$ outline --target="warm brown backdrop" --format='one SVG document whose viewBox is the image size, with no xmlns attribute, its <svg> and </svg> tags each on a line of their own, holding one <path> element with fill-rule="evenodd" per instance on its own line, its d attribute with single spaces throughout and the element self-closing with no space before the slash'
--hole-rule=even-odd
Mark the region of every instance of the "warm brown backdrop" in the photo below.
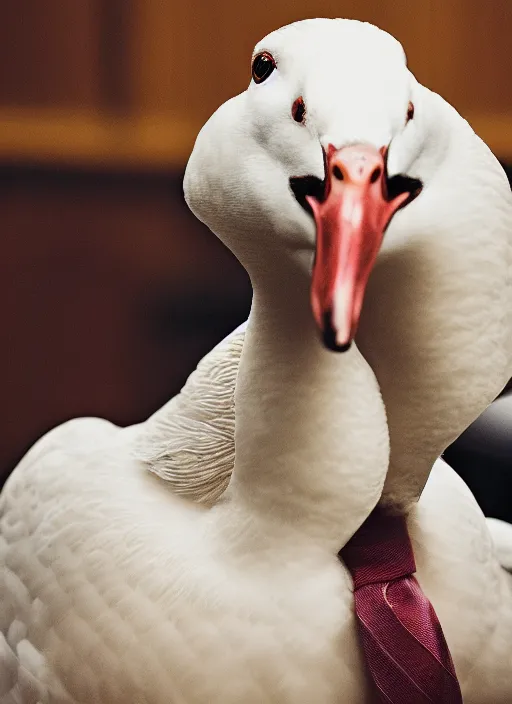
<svg viewBox="0 0 512 704">
<path fill-rule="evenodd" d="M 30 443 L 47 428 L 73 415 L 100 414 L 125 424 L 142 418 L 173 394 L 200 356 L 246 314 L 250 294 L 245 276 L 229 253 L 187 213 L 180 194 L 180 176 L 198 128 L 222 101 L 245 88 L 249 78 L 249 58 L 254 43 L 270 30 L 296 19 L 317 16 L 348 16 L 372 21 L 396 35 L 403 43 L 416 76 L 455 104 L 502 159 L 512 159 L 512 0 L 298 0 L 274 0 L 269 4 L 244 0 L 195 1 L 157 0 L 21 0 L 3 4 L 0 22 L 0 303 L 4 344 L 0 348 L 0 475 L 5 474 Z"/>
<path fill-rule="evenodd" d="M 221 0 L 185 2 L 174 0 L 24 0 L 4 4 L 0 26 L 0 157 L 96 164 L 181 167 L 199 127 L 221 102 L 244 89 L 248 82 L 250 53 L 255 42 L 272 29 L 297 19 L 318 16 L 349 16 L 371 21 L 396 35 L 406 47 L 411 67 L 419 79 L 451 101 L 475 126 L 479 134 L 504 158 L 512 158 L 512 54 L 510 50 L 512 31 L 512 3 L 508 0 L 353 0 L 275 0 L 267 5 L 249 0 Z"/>
</svg>

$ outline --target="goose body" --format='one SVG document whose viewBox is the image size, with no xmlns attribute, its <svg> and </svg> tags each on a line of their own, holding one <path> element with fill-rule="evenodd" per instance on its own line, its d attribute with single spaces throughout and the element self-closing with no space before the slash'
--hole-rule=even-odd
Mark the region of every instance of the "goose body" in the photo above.
<svg viewBox="0 0 512 704">
<path fill-rule="evenodd" d="M 409 513 L 409 529 L 414 541 L 421 583 L 439 613 L 463 686 L 465 701 L 508 701 L 512 696 L 507 674 L 512 646 L 510 578 L 499 568 L 496 551 L 503 566 L 510 567 L 512 530 L 509 526 L 485 519 L 464 484 L 443 461 L 434 459 L 483 411 L 512 375 L 511 313 L 512 309 L 512 200 L 508 183 L 496 159 L 460 116 L 440 98 L 414 83 L 410 95 L 415 106 L 414 119 L 391 149 L 388 167 L 423 179 L 424 193 L 395 217 L 388 230 L 367 288 L 357 341 L 376 374 L 383 394 L 391 433 L 391 459 L 382 501 Z M 179 484 L 179 475 L 168 472 L 174 463 L 173 452 L 162 435 L 148 434 L 147 452 L 143 456 L 152 470 Z M 236 356 L 225 347 L 223 363 L 235 378 Z M 225 475 L 208 484 L 220 495 L 227 479 Z M 262 47 L 273 49 L 273 42 L 263 42 Z M 202 473 L 202 464 L 198 461 L 196 471 Z M 309 170 L 321 175 L 323 168 Z"/>
<path fill-rule="evenodd" d="M 7 487 L 2 506 L 1 576 L 0 697 L 1 704 L 28 704 L 32 702 L 107 704 L 146 703 L 227 704 L 271 702 L 338 702 L 340 690 L 354 702 L 370 701 L 362 687 L 365 675 L 352 616 L 350 578 L 331 551 L 303 545 L 293 534 L 283 541 L 255 534 L 243 539 L 238 520 L 228 513 L 218 521 L 206 510 L 179 499 L 133 460 L 130 451 L 134 433 L 91 418 L 55 430 L 28 454 Z"/>
<path fill-rule="evenodd" d="M 415 552 L 418 580 L 438 613 L 455 662 L 465 702 L 509 702 L 511 695 L 509 671 L 512 639 L 512 575 L 507 574 L 502 567 L 512 571 L 512 527 L 494 519 L 485 519 L 473 496 L 463 481 L 441 458 L 434 464 L 420 499 L 409 509 L 408 526 Z M 210 463 L 211 455 L 196 455 L 193 472 L 197 477 L 193 483 L 179 474 L 178 460 L 181 441 L 169 441 L 175 430 L 175 419 L 165 406 L 159 413 L 158 424 L 150 421 L 141 427 L 134 451 L 151 471 L 162 477 L 171 486 L 200 503 L 222 495 L 229 479 L 229 470 L 219 474 Z M 209 408 L 224 409 L 219 415 L 210 416 L 208 420 L 214 424 L 225 423 L 228 416 L 234 421 L 233 390 L 244 333 L 245 325 L 237 330 L 234 336 L 222 343 L 205 358 L 191 379 L 191 388 L 185 396 L 190 400 L 194 399 L 194 389 L 203 386 L 193 377 L 200 374 L 208 381 Z M 206 479 L 207 493 L 200 486 L 199 477 Z M 232 457 L 227 443 L 222 454 L 226 457 Z M 213 403 L 216 393 L 227 403 Z"/>
<path fill-rule="evenodd" d="M 288 545 L 276 544 L 273 556 L 266 543 L 236 552 L 234 537 L 214 535 L 207 509 L 178 498 L 165 483 L 149 474 L 133 457 L 146 426 L 120 429 L 98 419 L 81 419 L 56 429 L 30 451 L 18 468 L 2 498 L 0 682 L 3 688 L 1 704 L 37 702 L 94 703 L 149 702 L 260 702 L 372 702 L 376 701 L 368 682 L 354 623 L 350 577 L 331 551 L 305 548 L 292 537 Z M 408 520 L 418 568 L 417 578 L 437 611 L 452 652 L 466 703 L 510 702 L 511 579 L 498 565 L 486 522 L 467 487 L 442 460 L 437 461 L 420 500 Z M 237 537 L 237 525 L 227 521 L 229 530 Z"/>
<path fill-rule="evenodd" d="M 298 378 L 309 368 L 312 392 L 303 391 L 288 422 L 283 417 L 277 434 L 265 432 L 270 465 L 259 461 L 250 442 L 262 442 L 247 433 L 246 462 L 237 458 L 230 486 L 223 499 L 210 509 L 180 498 L 132 458 L 140 428 L 119 429 L 96 419 L 78 420 L 53 431 L 31 450 L 9 480 L 2 495 L 1 542 L 1 704 L 38 701 L 107 704 L 134 702 L 233 703 L 339 701 L 340 692 L 355 702 L 370 701 L 353 616 L 350 578 L 337 558 L 337 545 L 346 541 L 379 498 L 387 464 L 388 444 L 384 410 L 373 374 L 355 348 L 340 359 L 322 348 L 311 330 L 303 330 L 302 365 L 290 365 L 289 374 Z M 268 364 L 268 376 L 261 367 L 273 348 L 276 331 L 266 315 L 260 319 L 255 308 L 253 348 L 246 342 L 238 380 L 274 396 L 271 405 L 260 408 L 268 414 L 285 401 Z M 285 337 L 274 358 L 284 361 L 293 344 L 299 354 L 302 341 Z M 332 441 L 321 462 L 308 462 L 315 435 L 322 446 Z M 323 384 L 335 385 L 331 404 L 315 399 L 315 390 Z M 341 435 L 334 418 L 345 414 L 349 421 Z M 302 405 L 320 403 L 315 415 L 304 414 Z M 258 407 L 248 387 L 249 412 Z M 239 408 L 244 409 L 243 386 L 237 393 Z M 316 432 L 312 424 L 326 420 Z M 350 398 L 350 414 L 343 404 Z"/>
<path fill-rule="evenodd" d="M 402 241 L 419 224 L 444 237 L 443 222 L 434 212 L 451 212 L 434 180 L 454 139 L 475 150 L 484 166 L 488 213 L 498 212 L 483 273 L 495 279 L 496 297 L 492 297 L 484 276 L 477 292 L 487 304 L 492 368 L 477 395 L 467 397 L 469 410 L 450 414 L 450 435 L 484 404 L 510 371 L 510 321 L 501 309 L 510 293 L 510 198 L 493 159 L 454 110 L 417 84 L 407 71 L 399 43 L 378 29 L 347 20 L 301 22 L 268 36 L 255 51 L 276 54 L 281 71 L 220 108 L 200 134 L 186 172 L 185 193 L 192 210 L 233 249 L 251 275 L 255 294 L 243 349 L 238 335 L 219 348 L 170 407 L 141 426 L 121 430 L 101 420 L 83 419 L 54 430 L 29 452 L 7 483 L 0 500 L 0 704 L 142 702 L 311 704 L 368 703 L 377 701 L 366 672 L 356 632 L 351 579 L 336 554 L 366 518 L 381 496 L 389 464 L 388 423 L 376 379 L 356 347 L 336 356 L 318 343 L 308 306 L 310 272 L 314 241 L 313 222 L 290 192 L 289 179 L 299 175 L 324 178 L 323 146 L 363 141 L 379 147 L 393 142 L 387 166 L 390 173 L 409 172 L 424 183 L 423 193 L 393 218 L 379 262 L 415 242 L 422 244 L 412 258 L 430 252 L 421 236 Z M 386 380 L 390 350 L 383 348 L 382 384 L 391 430 L 391 463 L 386 496 L 390 503 L 409 507 L 429 477 L 419 503 L 410 509 L 408 519 L 421 585 L 440 616 L 467 704 L 511 701 L 512 583 L 498 562 L 484 517 L 463 482 L 440 460 L 430 470 L 441 435 L 413 454 L 420 421 L 407 425 L 410 470 L 404 475 L 403 448 L 392 449 L 400 427 Z M 372 285 L 372 277 L 361 320 L 361 345 L 369 359 Z M 350 75 L 331 68 L 327 78 L 314 68 L 352 57 L 365 57 Z M 289 110 L 299 94 L 304 97 L 308 119 L 304 125 Z M 404 117 L 412 98 L 418 118 L 404 129 Z M 404 381 L 411 384 L 413 360 L 421 368 L 422 358 L 411 354 Z M 151 474 L 136 456 L 150 458 Z M 430 270 L 417 268 L 420 283 Z M 334 92 L 331 78 L 339 78 L 341 87 Z M 422 410 L 429 411 L 424 389 Z M 431 356 L 425 370 L 436 369 Z M 321 51 L 324 62 L 312 59 Z"/>
</svg>

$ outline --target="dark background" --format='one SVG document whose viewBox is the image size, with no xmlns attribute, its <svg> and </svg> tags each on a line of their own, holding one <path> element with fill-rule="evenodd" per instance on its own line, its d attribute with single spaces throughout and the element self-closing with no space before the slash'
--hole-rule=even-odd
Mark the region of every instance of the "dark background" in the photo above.
<svg viewBox="0 0 512 704">
<path fill-rule="evenodd" d="M 419 79 L 451 101 L 504 162 L 512 163 L 512 5 L 510 0 L 423 0 L 422 4 L 403 0 L 275 0 L 269 5 L 239 0 L 188 3 L 166 0 L 21 0 L 3 5 L 0 21 L 0 310 L 3 338 L 0 348 L 0 479 L 6 476 L 29 446 L 46 430 L 71 417 L 96 414 L 123 425 L 142 420 L 176 393 L 200 358 L 247 315 L 251 295 L 247 277 L 232 255 L 185 209 L 181 189 L 182 174 L 197 130 L 220 103 L 247 87 L 252 46 L 268 31 L 294 20 L 314 16 L 345 16 L 372 21 L 396 35 L 406 47 L 411 67 Z M 485 443 L 467 448 L 462 444 L 450 453 L 450 460 L 467 476 L 487 512 L 512 519 L 508 507 L 512 489 L 509 456 L 492 457 Z"/>
</svg>

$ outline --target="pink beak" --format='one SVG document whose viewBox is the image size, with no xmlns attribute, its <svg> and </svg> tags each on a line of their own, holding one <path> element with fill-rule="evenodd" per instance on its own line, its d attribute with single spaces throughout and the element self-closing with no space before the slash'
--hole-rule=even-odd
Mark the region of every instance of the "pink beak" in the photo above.
<svg viewBox="0 0 512 704">
<path fill-rule="evenodd" d="M 411 195 L 407 192 L 401 193 L 391 200 L 387 198 L 386 185 L 385 148 L 379 150 L 367 145 L 346 146 L 338 151 L 330 144 L 326 156 L 326 191 L 322 202 L 311 196 L 307 196 L 316 224 L 316 256 L 313 272 L 311 298 L 314 317 L 329 348 L 341 351 L 348 349 L 355 336 L 361 311 L 365 289 L 386 229 L 392 217 Z"/>
</svg>

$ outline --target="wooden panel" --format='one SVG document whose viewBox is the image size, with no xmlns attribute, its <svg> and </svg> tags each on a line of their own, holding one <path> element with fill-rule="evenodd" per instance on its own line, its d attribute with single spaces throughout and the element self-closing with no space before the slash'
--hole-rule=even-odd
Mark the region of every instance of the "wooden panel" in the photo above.
<svg viewBox="0 0 512 704">
<path fill-rule="evenodd" d="M 99 22 L 97 42 L 98 48 L 100 79 L 100 107 L 112 113 L 122 115 L 129 112 L 132 101 L 131 43 L 130 40 L 133 34 L 133 13 L 132 0 L 95 0 L 98 5 L 98 11 Z"/>
<path fill-rule="evenodd" d="M 77 167 L 88 166 L 119 169 L 123 168 L 149 170 L 175 167 L 180 168 L 185 164 L 201 124 L 184 115 L 164 114 L 142 114 L 138 117 L 116 117 L 86 112 L 23 110 L 0 110 L 0 160 L 7 162 L 66 164 Z"/>
<path fill-rule="evenodd" d="M 254 44 L 269 31 L 300 18 L 320 16 L 346 16 L 370 21 L 393 33 L 405 46 L 411 68 L 420 80 L 453 102 L 500 158 L 512 160 L 512 53 L 509 38 L 512 34 L 512 0 L 423 0 L 417 3 L 406 0 L 274 0 L 268 10 L 250 0 L 222 0 L 199 4 L 168 0 L 54 0 L 25 0 L 20 4 L 5 4 L 0 31 L 0 159 L 101 165 L 116 168 L 128 165 L 155 168 L 184 165 L 200 126 L 223 101 L 245 89 L 249 81 L 250 55 Z M 73 113 L 67 108 L 78 105 L 87 107 Z M 27 110 L 21 113 L 11 107 L 21 105 Z M 39 109 L 45 103 L 48 112 Z"/>
<path fill-rule="evenodd" d="M 43 106 L 96 106 L 100 96 L 99 79 L 100 73 L 98 44 L 99 32 L 98 0 L 21 0 L 17 2 L 3 2 L 0 19 L 0 105 Z"/>
<path fill-rule="evenodd" d="M 432 43 L 429 55 L 432 66 L 430 87 L 441 94 L 463 113 L 476 113 L 489 115 L 512 114 L 512 0 L 492 0 L 487 3 L 476 0 L 436 0 L 433 14 Z"/>
</svg>

